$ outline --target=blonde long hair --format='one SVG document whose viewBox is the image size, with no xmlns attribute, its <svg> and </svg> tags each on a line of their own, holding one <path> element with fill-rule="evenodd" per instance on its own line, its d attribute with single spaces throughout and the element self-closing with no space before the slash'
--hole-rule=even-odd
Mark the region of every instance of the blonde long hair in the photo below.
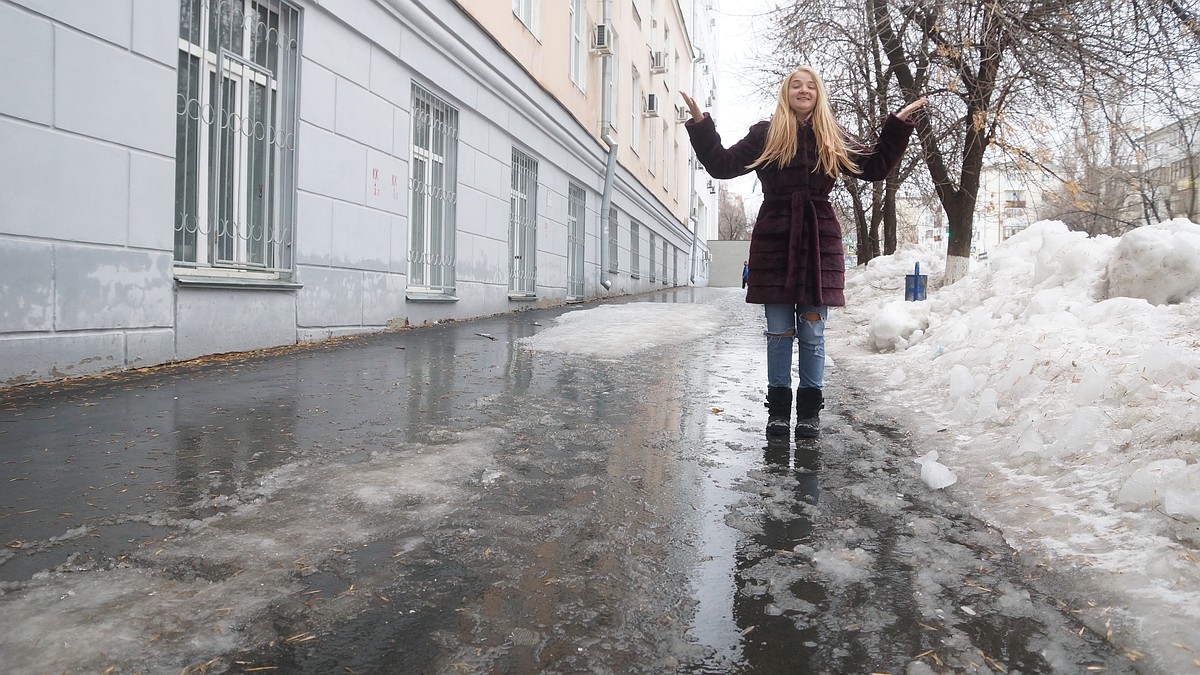
<svg viewBox="0 0 1200 675">
<path fill-rule="evenodd" d="M 817 95 L 811 120 L 818 147 L 818 166 L 822 172 L 835 178 L 840 176 L 842 170 L 858 174 L 859 168 L 850 158 L 845 136 L 834 118 L 823 81 L 815 70 L 807 66 L 800 66 L 782 81 L 776 109 L 771 119 L 763 152 L 748 168 L 767 167 L 784 168 L 796 154 L 798 146 L 798 131 L 799 119 L 788 100 L 789 86 L 793 78 L 802 73 L 810 75 L 815 83 Z"/>
</svg>

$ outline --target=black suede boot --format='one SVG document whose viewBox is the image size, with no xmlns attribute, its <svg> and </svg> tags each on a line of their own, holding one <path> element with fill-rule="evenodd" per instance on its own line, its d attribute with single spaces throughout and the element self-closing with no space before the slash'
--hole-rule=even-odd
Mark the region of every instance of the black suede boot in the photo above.
<svg viewBox="0 0 1200 675">
<path fill-rule="evenodd" d="M 817 388 L 798 388 L 796 394 L 797 423 L 795 429 L 795 437 L 800 438 L 818 438 L 820 431 L 819 412 L 823 406 L 823 397 L 822 390 Z"/>
<path fill-rule="evenodd" d="M 786 436 L 790 428 L 791 409 L 793 397 L 790 387 L 769 387 L 767 391 L 767 398 L 765 406 L 768 410 L 768 419 L 766 430 L 767 436 Z"/>
</svg>

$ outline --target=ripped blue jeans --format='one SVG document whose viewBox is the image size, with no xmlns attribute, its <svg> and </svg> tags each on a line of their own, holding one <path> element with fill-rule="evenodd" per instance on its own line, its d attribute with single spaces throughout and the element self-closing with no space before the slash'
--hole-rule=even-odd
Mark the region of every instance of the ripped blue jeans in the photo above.
<svg viewBox="0 0 1200 675">
<path fill-rule="evenodd" d="M 765 304 L 767 352 L 768 387 L 791 387 L 793 341 L 798 345 L 798 388 L 823 388 L 823 377 L 825 362 L 824 330 L 829 307 L 822 307 L 788 304 Z"/>
</svg>

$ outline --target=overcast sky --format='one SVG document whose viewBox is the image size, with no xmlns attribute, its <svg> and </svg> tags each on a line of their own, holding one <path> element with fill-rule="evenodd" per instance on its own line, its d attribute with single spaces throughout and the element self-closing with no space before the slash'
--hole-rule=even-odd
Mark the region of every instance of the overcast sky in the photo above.
<svg viewBox="0 0 1200 675">
<path fill-rule="evenodd" d="M 753 50 L 762 32 L 762 15 L 776 7 L 776 0 L 721 0 L 716 4 L 719 48 L 717 105 L 711 112 L 726 148 L 741 139 L 751 125 L 770 116 L 775 101 L 764 99 L 751 83 L 758 70 Z M 726 182 L 730 189 L 748 196 L 754 181 L 752 175 Z"/>
<path fill-rule="evenodd" d="M 751 124 L 767 117 L 770 112 L 769 104 L 764 101 L 749 81 L 757 70 L 753 52 L 755 44 L 762 29 L 755 26 L 756 18 L 760 23 L 762 13 L 773 8 L 775 4 L 772 0 L 724 0 L 717 7 L 719 45 L 718 82 L 718 104 L 714 113 L 723 136 L 734 134 L 739 138 Z"/>
</svg>

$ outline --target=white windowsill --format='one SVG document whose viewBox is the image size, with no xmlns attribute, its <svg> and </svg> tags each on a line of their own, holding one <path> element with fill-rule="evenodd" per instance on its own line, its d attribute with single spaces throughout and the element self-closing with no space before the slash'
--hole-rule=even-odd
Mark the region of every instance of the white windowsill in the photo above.
<svg viewBox="0 0 1200 675">
<path fill-rule="evenodd" d="M 458 297 L 452 293 L 410 290 L 405 293 L 406 301 L 419 302 L 429 302 L 433 303 L 440 302 L 450 303 L 459 301 Z"/>
<path fill-rule="evenodd" d="M 180 286 L 194 288 L 232 288 L 293 291 L 302 288 L 302 284 L 282 278 L 278 273 L 229 270 L 223 269 L 204 269 L 176 268 L 174 274 L 175 281 Z"/>
</svg>

